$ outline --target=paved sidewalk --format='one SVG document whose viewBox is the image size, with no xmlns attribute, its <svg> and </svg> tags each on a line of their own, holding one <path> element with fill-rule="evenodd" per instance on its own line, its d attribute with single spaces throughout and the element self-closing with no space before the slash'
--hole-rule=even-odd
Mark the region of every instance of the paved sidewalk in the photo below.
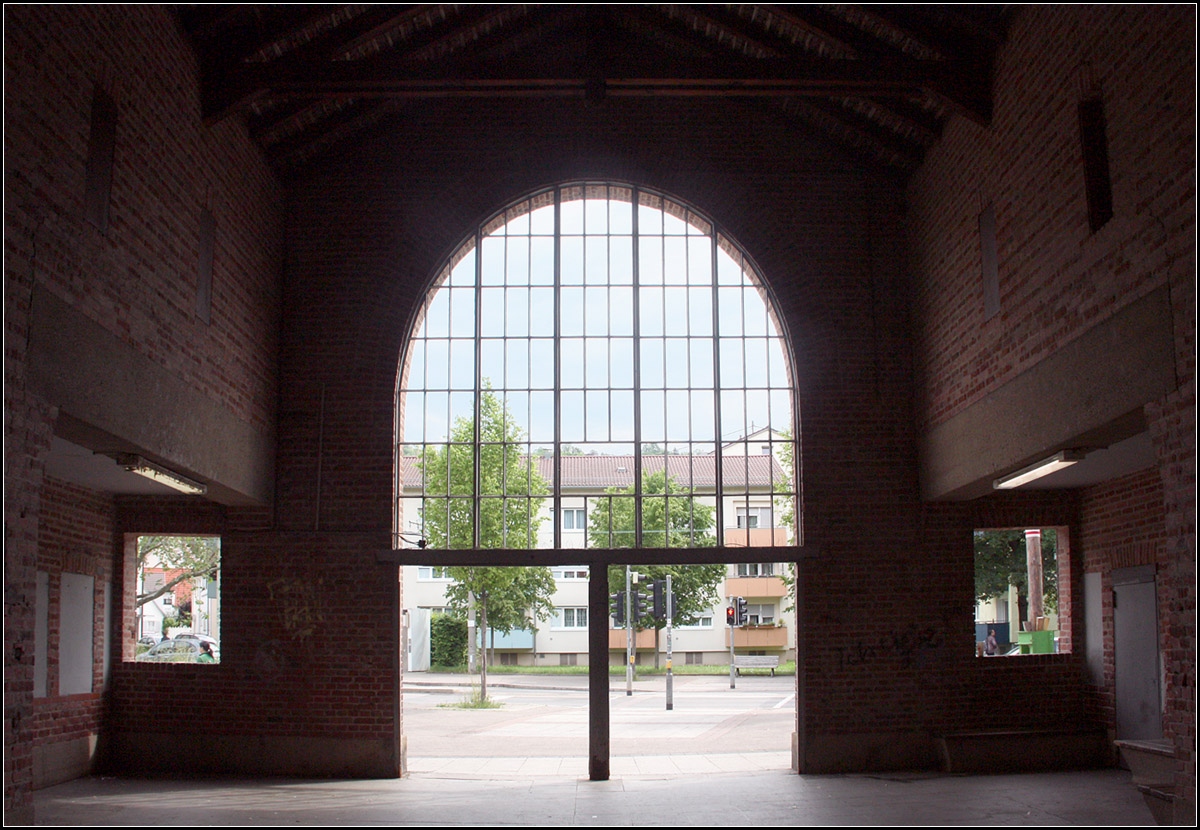
<svg viewBox="0 0 1200 830">
<path fill-rule="evenodd" d="M 409 775 L 415 777 L 435 777 L 465 779 L 508 780 L 546 776 L 587 779 L 588 763 L 585 757 L 421 757 L 409 758 Z M 686 775 L 711 775 L 731 773 L 784 772 L 789 770 L 791 757 L 789 752 L 748 752 L 744 753 L 639 756 L 635 757 L 614 757 L 610 759 L 610 772 L 613 778 L 638 777 L 676 777 Z"/>
<path fill-rule="evenodd" d="M 589 677 L 585 674 L 543 675 L 532 674 L 488 674 L 487 688 L 520 688 L 587 692 Z M 476 688 L 480 685 L 479 674 L 464 674 L 421 672 L 405 672 L 402 685 L 404 689 L 425 690 L 440 688 L 455 690 Z M 729 675 L 686 675 L 674 674 L 673 683 L 677 689 L 686 684 L 694 684 L 715 689 L 724 689 L 729 687 Z M 633 693 L 663 694 L 666 686 L 666 674 L 644 674 L 637 677 L 632 684 Z M 767 680 L 794 688 L 795 675 L 777 675 L 773 677 L 765 672 L 751 674 L 743 674 L 734 680 L 743 687 L 757 680 Z M 609 675 L 609 689 L 611 693 L 626 692 L 625 676 Z"/>
</svg>

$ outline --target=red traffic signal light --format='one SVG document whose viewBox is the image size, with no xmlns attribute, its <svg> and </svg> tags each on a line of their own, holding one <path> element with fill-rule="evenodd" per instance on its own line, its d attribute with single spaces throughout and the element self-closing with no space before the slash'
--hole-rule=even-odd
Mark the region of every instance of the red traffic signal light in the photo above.
<svg viewBox="0 0 1200 830">
<path fill-rule="evenodd" d="M 734 607 L 731 606 L 726 609 L 727 623 L 728 626 L 734 626 L 736 618 L 736 612 Z"/>
</svg>

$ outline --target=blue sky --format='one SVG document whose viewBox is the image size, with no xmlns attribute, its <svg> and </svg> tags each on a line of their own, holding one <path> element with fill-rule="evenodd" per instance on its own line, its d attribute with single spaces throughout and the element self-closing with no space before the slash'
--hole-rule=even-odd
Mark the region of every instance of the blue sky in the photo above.
<svg viewBox="0 0 1200 830">
<path fill-rule="evenodd" d="M 639 205 L 639 289 L 633 287 L 632 205 L 629 201 L 591 199 L 562 202 L 562 257 L 559 308 L 563 441 L 620 454 L 633 452 L 635 365 L 640 367 L 642 442 L 716 444 L 715 412 L 719 408 L 725 440 L 767 425 L 790 430 L 791 412 L 782 344 L 754 282 L 721 246 L 716 251 L 717 354 L 713 347 L 714 315 L 713 244 L 705 230 L 652 207 Z M 554 440 L 555 320 L 553 209 L 549 206 L 516 217 L 482 240 L 480 282 L 476 287 L 476 250 L 468 250 L 433 294 L 425 316 L 410 346 L 403 442 L 444 441 L 452 422 L 473 412 L 476 377 L 476 329 L 478 325 L 481 376 L 505 396 L 509 410 L 532 444 L 543 445 Z M 635 300 L 640 324 L 640 359 L 635 359 Z M 722 390 L 718 405 L 713 385 L 719 369 Z"/>
</svg>

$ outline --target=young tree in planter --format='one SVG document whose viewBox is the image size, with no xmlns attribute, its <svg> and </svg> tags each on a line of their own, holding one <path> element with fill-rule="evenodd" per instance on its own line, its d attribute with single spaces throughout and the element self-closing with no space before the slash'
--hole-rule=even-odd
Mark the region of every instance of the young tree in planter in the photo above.
<svg viewBox="0 0 1200 830">
<path fill-rule="evenodd" d="M 478 431 L 474 418 L 459 418 L 452 427 L 449 444 L 439 447 L 426 447 L 418 465 L 422 472 L 424 493 L 423 532 L 427 547 L 434 549 L 499 548 L 536 549 L 538 530 L 543 518 L 538 515 L 549 489 L 531 460 L 521 453 L 523 435 L 501 399 L 488 388 L 480 394 Z M 478 601 L 482 617 L 480 630 L 486 632 L 489 626 L 504 632 L 533 625 L 550 614 L 554 582 L 549 567 L 523 568 L 457 566 L 446 569 L 454 582 L 447 590 L 447 598 L 454 611 L 465 614 L 471 593 Z M 482 660 L 482 693 L 486 699 L 486 660 Z M 478 544 L 475 538 L 476 518 L 479 526 Z"/>
</svg>

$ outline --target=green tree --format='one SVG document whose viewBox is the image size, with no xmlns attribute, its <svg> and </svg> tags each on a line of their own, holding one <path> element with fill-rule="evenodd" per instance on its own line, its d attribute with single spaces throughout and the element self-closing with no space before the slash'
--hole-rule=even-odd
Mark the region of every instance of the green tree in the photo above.
<svg viewBox="0 0 1200 830">
<path fill-rule="evenodd" d="M 435 549 L 496 548 L 536 549 L 541 507 L 549 490 L 530 458 L 521 453 L 523 435 L 502 400 L 487 387 L 480 395 L 478 434 L 474 417 L 456 419 L 447 445 L 426 447 L 419 463 L 423 478 L 423 533 L 428 547 Z M 551 613 L 554 584 L 551 570 L 546 567 L 516 568 L 506 567 L 456 566 L 446 569 L 454 582 L 446 591 L 447 600 L 456 615 L 465 615 L 472 594 L 479 603 L 482 632 L 490 627 L 506 633 L 518 628 L 531 628 Z M 485 659 L 480 664 L 486 678 Z M 486 699 L 486 679 L 481 692 Z M 478 519 L 478 540 L 474 532 Z"/>
<path fill-rule="evenodd" d="M 701 502 L 663 471 L 642 473 L 642 547 L 715 547 L 716 539 L 710 532 L 715 524 L 715 509 Z M 640 565 L 633 568 L 640 575 L 639 584 L 645 594 L 647 583 L 671 576 L 674 599 L 673 625 L 695 624 L 702 613 L 711 609 L 725 576 L 726 568 L 720 564 L 697 564 L 693 565 Z M 588 533 L 591 547 L 632 547 L 635 533 L 634 487 L 610 488 L 591 510 Z M 634 624 L 640 630 L 655 629 L 655 662 L 657 667 L 659 659 L 658 639 L 666 621 L 653 618 L 648 609 Z M 625 566 L 609 566 L 609 584 L 616 590 L 623 590 L 625 583 Z"/>
<path fill-rule="evenodd" d="M 180 583 L 202 577 L 214 579 L 220 564 L 220 537 L 196 537 L 157 535 L 146 535 L 138 537 L 137 554 L 138 575 L 143 575 L 146 567 L 162 567 L 168 576 L 163 585 L 156 589 L 135 596 L 135 606 L 141 606 L 166 594 Z"/>
<path fill-rule="evenodd" d="M 665 469 L 655 472 L 644 471 L 642 478 L 642 547 L 659 548 L 711 547 L 716 545 L 716 538 L 710 533 L 715 523 L 715 509 L 694 498 L 689 490 L 667 476 Z M 635 542 L 635 489 L 633 485 L 626 488 L 609 488 L 591 510 L 588 532 L 590 546 L 608 548 L 633 547 Z"/>
<path fill-rule="evenodd" d="M 1017 589 L 1020 621 L 1028 620 L 1028 576 L 1024 530 L 988 530 L 974 532 L 975 572 L 975 598 L 982 601 L 1006 595 L 1011 585 Z M 1041 533 L 1043 576 L 1043 598 L 1045 610 L 1056 611 L 1058 594 L 1057 538 L 1054 529 L 1045 529 Z"/>
<path fill-rule="evenodd" d="M 542 521 L 539 511 L 549 488 L 530 459 L 521 453 L 523 435 L 500 398 L 488 388 L 481 393 L 480 404 L 478 490 L 476 484 L 476 433 L 474 417 L 459 417 L 453 426 L 448 445 L 426 447 L 419 463 L 424 482 L 423 531 L 427 546 L 434 549 L 502 548 L 536 549 L 538 529 Z M 479 514 L 479 538 L 476 546 L 474 532 L 477 509 Z"/>
<path fill-rule="evenodd" d="M 445 570 L 454 581 L 445 591 L 448 606 L 458 616 L 465 615 L 469 601 L 468 593 L 472 593 L 486 608 L 487 626 L 493 630 L 506 634 L 516 630 L 533 630 L 538 622 L 549 618 L 553 611 L 552 596 L 556 588 L 551 569 L 547 567 L 517 567 L 451 566 Z"/>
</svg>

